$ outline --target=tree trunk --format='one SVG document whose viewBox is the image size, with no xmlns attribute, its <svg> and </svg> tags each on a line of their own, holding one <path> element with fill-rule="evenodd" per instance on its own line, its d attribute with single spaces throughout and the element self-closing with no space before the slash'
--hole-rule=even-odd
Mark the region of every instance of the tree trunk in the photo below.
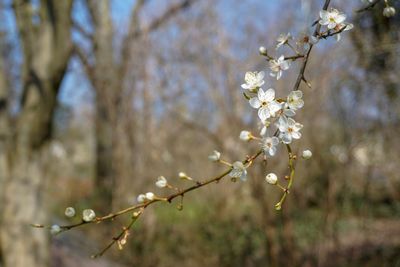
<svg viewBox="0 0 400 267">
<path fill-rule="evenodd" d="M 8 90 L 6 81 L 5 76 L 3 62 L 0 57 L 0 214 L 1 216 L 3 209 L 3 190 L 5 183 L 9 176 L 9 164 L 7 155 L 6 150 L 7 152 L 9 146 L 8 142 L 10 135 L 10 127 L 8 117 Z M 1 241 L 0 244 L 0 266 L 2 266 L 3 259 Z M 2 221 L 0 216 L 0 230 L 2 227 Z"/>
<path fill-rule="evenodd" d="M 70 56 L 71 49 L 70 30 L 71 22 L 70 13 L 72 5 L 72 0 L 54 1 L 41 1 L 39 9 L 33 8 L 29 1 L 16 0 L 13 6 L 17 23 L 24 62 L 21 71 L 23 91 L 20 110 L 14 126 L 14 135 L 7 140 L 8 148 L 2 153 L 6 160 L 5 166 L 9 166 L 9 174 L 4 185 L 4 203 L 2 215 L 1 242 L 5 267 L 40 267 L 47 266 L 49 262 L 49 247 L 48 232 L 30 227 L 31 222 L 46 222 L 46 206 L 44 200 L 44 190 L 45 182 L 43 170 L 44 162 L 43 157 L 46 151 L 46 144 L 51 136 L 53 117 L 60 85 L 66 71 Z M 40 16 L 40 23 L 33 23 L 33 16 Z M 39 13 L 34 15 L 35 9 Z"/>
</svg>

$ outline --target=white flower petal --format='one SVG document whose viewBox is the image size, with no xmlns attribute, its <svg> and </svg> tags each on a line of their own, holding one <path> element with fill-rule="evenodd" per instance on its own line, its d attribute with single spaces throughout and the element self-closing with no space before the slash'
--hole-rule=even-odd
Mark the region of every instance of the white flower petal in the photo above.
<svg viewBox="0 0 400 267">
<path fill-rule="evenodd" d="M 325 10 L 321 10 L 320 13 L 320 18 L 323 20 L 327 20 L 329 15 L 329 12 Z"/>
<path fill-rule="evenodd" d="M 258 115 L 261 120 L 263 121 L 267 120 L 270 116 L 270 114 L 269 109 L 265 107 L 261 107 L 258 111 Z"/>
<path fill-rule="evenodd" d="M 248 90 L 251 88 L 247 85 L 249 84 L 243 84 L 240 86 L 244 89 Z"/>
<path fill-rule="evenodd" d="M 266 101 L 264 100 L 265 98 L 265 92 L 261 89 L 259 89 L 257 95 L 258 99 L 261 101 Z"/>
<path fill-rule="evenodd" d="M 270 156 L 274 156 L 276 153 L 277 148 L 274 146 L 275 147 L 271 147 L 268 152 Z"/>
<path fill-rule="evenodd" d="M 276 77 L 278 81 L 280 79 L 282 75 L 282 71 L 281 70 L 277 72 L 277 76 Z"/>
<path fill-rule="evenodd" d="M 292 134 L 291 134 L 293 139 L 300 139 L 301 137 L 301 133 L 299 132 L 292 132 Z"/>
<path fill-rule="evenodd" d="M 260 82 L 265 76 L 265 72 L 263 71 L 262 71 L 257 74 L 257 78 Z"/>
<path fill-rule="evenodd" d="M 279 138 L 278 138 L 274 136 L 274 137 L 271 138 L 272 144 L 275 146 L 279 144 Z"/>
<path fill-rule="evenodd" d="M 249 102 L 252 107 L 257 109 L 261 107 L 261 101 L 256 97 L 254 97 L 250 99 Z"/>
<path fill-rule="evenodd" d="M 266 91 L 264 94 L 264 99 L 259 99 L 267 102 L 273 101 L 271 100 L 274 100 L 275 96 L 275 92 L 273 88 L 271 88 L 267 90 Z"/>
<path fill-rule="evenodd" d="M 283 134 L 281 137 L 283 143 L 288 144 L 290 144 L 292 141 L 292 136 L 288 134 Z"/>
<path fill-rule="evenodd" d="M 344 20 L 345 22 L 346 16 L 345 14 L 339 14 L 336 18 L 335 20 L 337 24 L 338 22 L 338 24 L 343 22 Z"/>
</svg>

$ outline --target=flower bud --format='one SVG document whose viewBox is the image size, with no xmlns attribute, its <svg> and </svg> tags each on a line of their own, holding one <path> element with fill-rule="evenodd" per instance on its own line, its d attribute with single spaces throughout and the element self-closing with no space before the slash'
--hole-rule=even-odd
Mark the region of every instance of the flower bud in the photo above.
<svg viewBox="0 0 400 267">
<path fill-rule="evenodd" d="M 50 229 L 50 233 L 53 235 L 56 235 L 62 231 L 61 227 L 58 225 L 52 225 Z"/>
<path fill-rule="evenodd" d="M 259 53 L 262 55 L 267 55 L 267 50 L 264 46 L 260 46 L 259 49 Z"/>
<path fill-rule="evenodd" d="M 179 172 L 178 176 L 180 177 L 178 178 L 189 180 L 194 180 L 192 178 L 187 175 L 187 174 L 183 172 Z"/>
<path fill-rule="evenodd" d="M 395 15 L 396 11 L 394 7 L 390 6 L 386 6 L 383 11 L 383 14 L 384 16 L 390 18 L 388 17 L 393 17 Z"/>
<path fill-rule="evenodd" d="M 94 220 L 96 216 L 95 212 L 91 209 L 85 209 L 82 213 L 82 217 L 83 221 L 88 222 L 90 222 Z"/>
<path fill-rule="evenodd" d="M 207 158 L 211 161 L 216 162 L 220 160 L 221 153 L 216 150 L 212 151 L 214 152 Z"/>
<path fill-rule="evenodd" d="M 147 197 L 143 194 L 139 194 L 141 195 L 138 195 L 137 200 L 138 203 L 142 203 L 145 202 L 146 198 Z"/>
<path fill-rule="evenodd" d="M 276 185 L 277 183 L 278 178 L 276 174 L 272 173 L 270 173 L 265 177 L 267 178 L 265 178 L 268 183 L 272 185 Z"/>
<path fill-rule="evenodd" d="M 157 182 L 155 183 L 157 187 L 162 188 L 166 187 L 168 184 L 167 180 L 164 176 L 160 176 L 157 178 Z"/>
<path fill-rule="evenodd" d="M 72 207 L 67 207 L 65 211 L 65 216 L 69 218 L 70 218 L 74 217 L 76 213 L 74 208 Z"/>
<path fill-rule="evenodd" d="M 252 134 L 248 131 L 241 131 L 239 138 L 243 141 L 250 141 L 252 138 Z"/>
<path fill-rule="evenodd" d="M 154 200 L 155 195 L 153 194 L 155 193 L 149 192 L 145 194 L 146 199 L 150 201 Z"/>
<path fill-rule="evenodd" d="M 312 152 L 309 150 L 304 150 L 302 153 L 302 158 L 307 160 L 311 158 L 312 156 Z"/>
</svg>

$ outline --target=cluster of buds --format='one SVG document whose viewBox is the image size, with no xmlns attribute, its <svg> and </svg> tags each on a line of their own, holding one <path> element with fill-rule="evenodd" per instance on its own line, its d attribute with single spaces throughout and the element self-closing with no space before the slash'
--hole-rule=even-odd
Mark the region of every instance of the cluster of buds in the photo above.
<svg viewBox="0 0 400 267">
<path fill-rule="evenodd" d="M 82 218 L 81 216 L 82 222 L 87 223 L 92 222 L 96 219 L 96 215 L 94 211 L 91 209 L 86 209 L 82 211 Z M 50 232 L 52 235 L 56 235 L 66 230 L 68 230 L 64 228 L 59 225 L 55 224 L 50 227 Z M 67 218 L 73 218 L 76 216 L 76 212 L 74 208 L 72 207 L 67 207 L 64 213 Z"/>
</svg>

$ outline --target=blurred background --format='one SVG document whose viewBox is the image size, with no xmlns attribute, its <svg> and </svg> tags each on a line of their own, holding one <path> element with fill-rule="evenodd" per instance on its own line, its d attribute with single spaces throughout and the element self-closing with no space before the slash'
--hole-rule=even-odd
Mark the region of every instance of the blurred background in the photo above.
<svg viewBox="0 0 400 267">
<path fill-rule="evenodd" d="M 286 175 L 287 161 L 283 150 L 265 167 L 260 161 L 250 170 L 248 182 L 230 183 L 230 179 L 186 195 L 181 212 L 173 205 L 155 205 L 147 210 L 134 227 L 123 252 L 113 248 L 102 258 L 92 261 L 89 256 L 102 248 L 129 220 L 129 216 L 107 223 L 87 226 L 50 238 L 48 231 L 30 228 L 29 223 L 68 224 L 63 214 L 66 207 L 74 206 L 80 214 L 82 209 L 93 208 L 99 216 L 132 205 L 139 193 L 153 191 L 158 194 L 166 193 L 154 187 L 155 178 L 164 174 L 172 184 L 186 186 L 176 176 L 182 170 L 198 180 L 220 173 L 224 168 L 208 162 L 206 157 L 215 149 L 221 151 L 225 160 L 236 161 L 257 150 L 257 144 L 240 143 L 238 136 L 242 129 L 258 132 L 257 117 L 242 95 L 240 86 L 246 71 L 267 70 L 267 62 L 258 55 L 258 46 L 266 46 L 273 55 L 281 55 L 273 49 L 278 34 L 289 32 L 296 36 L 310 32 L 309 26 L 316 20 L 324 0 L 254 0 L 0 0 L 0 202 L 1 222 L 0 267 L 82 266 L 400 266 L 400 187 L 399 166 L 400 135 L 399 73 L 400 1 L 390 1 L 397 11 L 396 17 L 382 17 L 383 1 L 370 11 L 355 14 L 354 9 L 362 6 L 362 1 L 332 1 L 330 5 L 346 12 L 355 29 L 343 34 L 340 43 L 333 40 L 321 41 L 313 51 L 306 73 L 313 89 L 301 85 L 306 104 L 297 119 L 304 124 L 302 140 L 295 143 L 295 150 L 312 149 L 313 160 L 298 162 L 295 185 L 281 213 L 273 208 L 281 194 L 264 181 L 265 172 L 273 170 L 281 176 Z M 282 97 L 290 91 L 297 75 L 299 63 L 294 63 L 281 80 L 267 79 L 266 83 Z"/>
</svg>

